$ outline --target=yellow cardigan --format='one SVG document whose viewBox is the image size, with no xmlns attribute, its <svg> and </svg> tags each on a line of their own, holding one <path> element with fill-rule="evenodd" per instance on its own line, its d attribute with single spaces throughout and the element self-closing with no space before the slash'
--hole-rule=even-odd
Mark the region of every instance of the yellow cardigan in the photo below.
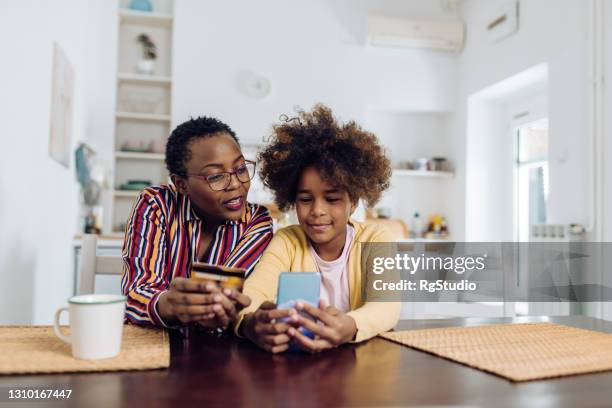
<svg viewBox="0 0 612 408">
<path fill-rule="evenodd" d="M 256 267 L 249 277 L 245 281 L 243 292 L 252 299 L 251 305 L 243 310 L 236 325 L 236 334 L 245 315 L 257 310 L 264 301 L 276 302 L 278 279 L 281 272 L 302 272 L 317 271 L 315 262 L 308 248 L 307 238 L 300 225 L 293 225 L 277 231 Z M 401 307 L 401 302 L 364 302 L 363 297 L 366 271 L 362 271 L 360 242 L 394 242 L 395 238 L 388 230 L 377 224 L 362 224 L 350 219 L 349 223 L 355 228 L 355 235 L 349 251 L 348 268 L 349 302 L 351 311 L 346 314 L 352 317 L 356 323 L 357 331 L 354 342 L 364 341 L 394 327 L 399 319 Z"/>
</svg>

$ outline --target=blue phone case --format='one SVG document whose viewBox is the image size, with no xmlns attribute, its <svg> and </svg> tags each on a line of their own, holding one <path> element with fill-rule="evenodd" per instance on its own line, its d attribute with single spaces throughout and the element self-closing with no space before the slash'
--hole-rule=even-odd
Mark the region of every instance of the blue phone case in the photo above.
<svg viewBox="0 0 612 408">
<path fill-rule="evenodd" d="M 277 296 L 277 307 L 280 309 L 286 309 L 294 307 L 296 302 L 299 300 L 309 303 L 314 306 L 318 307 L 320 296 L 320 283 L 321 281 L 320 274 L 316 272 L 282 272 L 279 277 Z M 313 339 L 315 335 L 307 329 L 303 329 L 302 334 Z M 292 351 L 302 351 L 297 345 L 292 343 L 289 350 Z"/>
<path fill-rule="evenodd" d="M 291 301 L 296 302 L 302 300 L 316 306 L 319 304 L 320 292 L 320 284 L 321 280 L 319 272 L 282 272 L 279 277 L 277 296 L 277 305 L 280 306 Z"/>
</svg>

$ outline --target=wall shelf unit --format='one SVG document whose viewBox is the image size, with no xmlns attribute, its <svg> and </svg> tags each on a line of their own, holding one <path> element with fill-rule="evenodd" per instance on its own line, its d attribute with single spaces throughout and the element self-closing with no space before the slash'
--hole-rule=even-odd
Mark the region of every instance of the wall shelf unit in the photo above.
<svg viewBox="0 0 612 408">
<path fill-rule="evenodd" d="M 118 83 L 140 84 L 145 85 L 147 84 L 152 85 L 165 85 L 170 86 L 172 81 L 170 76 L 159 76 L 151 75 L 153 76 L 137 74 L 129 73 L 120 73 L 117 77 Z"/>
<path fill-rule="evenodd" d="M 172 119 L 170 115 L 156 114 L 141 113 L 127 112 L 116 112 L 116 118 L 119 119 L 129 120 L 144 121 L 153 121 L 168 122 Z"/>
<path fill-rule="evenodd" d="M 116 78 L 117 94 L 115 114 L 113 198 L 112 203 L 112 216 L 106 234 L 121 234 L 136 199 L 141 191 L 122 190 L 121 186 L 143 181 L 154 185 L 168 182 L 168 175 L 165 166 L 163 152 L 168 135 L 171 129 L 173 84 L 172 77 L 172 41 L 174 24 L 173 9 L 173 0 L 150 0 L 153 8 L 150 12 L 130 10 L 129 7 L 131 0 L 118 0 L 117 73 Z M 151 49 L 145 49 L 139 39 L 144 34 L 154 45 L 154 58 L 151 60 Z"/>
<path fill-rule="evenodd" d="M 129 160 L 133 159 L 134 160 L 147 160 L 162 161 L 165 159 L 165 155 L 160 153 L 133 152 L 119 151 L 115 153 L 115 158 L 119 160 L 120 159 Z"/>
</svg>

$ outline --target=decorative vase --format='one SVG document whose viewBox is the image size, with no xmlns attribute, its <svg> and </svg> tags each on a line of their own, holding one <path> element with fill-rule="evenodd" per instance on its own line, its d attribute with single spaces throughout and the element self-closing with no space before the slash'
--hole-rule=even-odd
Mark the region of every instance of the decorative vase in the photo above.
<svg viewBox="0 0 612 408">
<path fill-rule="evenodd" d="M 139 74 L 146 75 L 153 75 L 155 71 L 155 60 L 151 59 L 142 59 L 137 62 L 137 64 L 136 69 Z"/>
<path fill-rule="evenodd" d="M 150 1 L 148 0 L 132 0 L 129 5 L 129 9 L 137 11 L 148 12 L 149 12 L 153 11 L 153 7 Z"/>
</svg>

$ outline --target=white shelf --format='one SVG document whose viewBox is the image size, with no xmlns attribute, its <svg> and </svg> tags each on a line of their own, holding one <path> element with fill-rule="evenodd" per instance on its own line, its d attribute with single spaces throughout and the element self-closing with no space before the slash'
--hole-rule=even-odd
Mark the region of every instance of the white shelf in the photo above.
<svg viewBox="0 0 612 408">
<path fill-rule="evenodd" d="M 134 120 L 145 121 L 151 121 L 170 122 L 171 120 L 171 115 L 155 114 L 142 113 L 122 112 L 116 112 L 116 119 Z"/>
<path fill-rule="evenodd" d="M 165 159 L 165 155 L 156 153 L 132 152 L 127 152 L 119 151 L 114 153 L 117 159 L 134 160 L 141 160 L 162 161 Z"/>
<path fill-rule="evenodd" d="M 400 176 L 416 177 L 439 178 L 454 178 L 454 172 L 442 171 L 429 171 L 419 170 L 397 169 L 393 169 L 393 176 Z"/>
<path fill-rule="evenodd" d="M 134 191 L 128 190 L 116 190 L 114 191 L 114 195 L 115 197 L 128 198 L 134 198 L 138 197 L 141 192 L 140 190 L 136 191 L 135 189 Z"/>
<path fill-rule="evenodd" d="M 171 27 L 173 23 L 173 16 L 169 14 L 150 12 L 144 12 L 124 9 L 120 9 L 119 14 L 120 22 L 123 24 L 144 25 L 148 25 L 166 27 Z"/>
<path fill-rule="evenodd" d="M 157 76 L 143 75 L 128 73 L 118 73 L 117 78 L 119 83 L 127 83 L 145 85 L 160 85 L 167 86 L 171 85 L 172 81 L 170 77 L 166 76 Z"/>
</svg>

